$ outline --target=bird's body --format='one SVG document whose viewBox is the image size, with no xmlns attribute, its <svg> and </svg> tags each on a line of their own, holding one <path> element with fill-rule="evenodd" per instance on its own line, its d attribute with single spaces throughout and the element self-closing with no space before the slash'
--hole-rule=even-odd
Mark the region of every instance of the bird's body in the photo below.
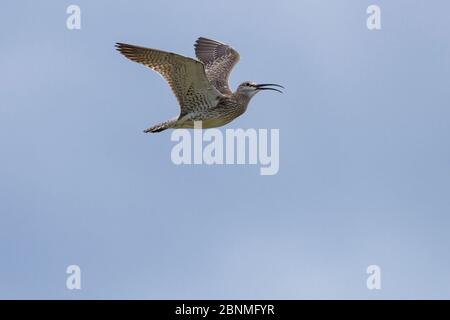
<svg viewBox="0 0 450 320">
<path fill-rule="evenodd" d="M 202 128 L 210 128 L 223 126 L 244 113 L 251 99 L 259 90 L 280 90 L 269 88 L 272 84 L 258 85 L 250 82 L 246 82 L 240 85 L 237 91 L 233 93 L 229 88 L 228 77 L 233 67 L 239 60 L 239 53 L 226 44 L 200 37 L 195 44 L 195 52 L 199 61 L 173 53 L 120 43 L 116 45 L 118 50 L 129 59 L 144 64 L 161 74 L 167 81 L 171 87 L 179 103 L 181 111 L 179 116 L 144 130 L 144 132 L 159 132 L 169 128 L 194 128 L 194 123 L 201 120 Z"/>
<path fill-rule="evenodd" d="M 173 121 L 171 128 L 194 128 L 194 122 L 198 121 L 202 121 L 202 128 L 210 128 L 219 127 L 225 125 L 245 112 L 249 101 L 246 97 L 239 98 L 233 95 L 224 95 L 224 97 L 220 97 L 216 105 L 206 110 L 193 111 L 186 114 L 182 114 L 178 117 L 168 121 Z"/>
</svg>

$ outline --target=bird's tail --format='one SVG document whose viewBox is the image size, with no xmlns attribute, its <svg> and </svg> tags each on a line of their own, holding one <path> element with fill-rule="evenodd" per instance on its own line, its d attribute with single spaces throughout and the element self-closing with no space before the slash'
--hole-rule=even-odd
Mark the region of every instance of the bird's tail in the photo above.
<svg viewBox="0 0 450 320">
<path fill-rule="evenodd" d="M 167 129 L 172 128 L 173 128 L 176 122 L 177 122 L 177 118 L 174 118 L 158 124 L 144 130 L 144 133 L 153 133 L 160 132 Z"/>
</svg>

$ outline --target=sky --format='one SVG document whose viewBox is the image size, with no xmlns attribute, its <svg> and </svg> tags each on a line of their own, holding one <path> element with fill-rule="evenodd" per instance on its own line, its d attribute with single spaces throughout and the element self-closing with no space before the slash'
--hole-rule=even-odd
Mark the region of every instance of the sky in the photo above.
<svg viewBox="0 0 450 320">
<path fill-rule="evenodd" d="M 449 1 L 438 0 L 431 6 L 426 0 L 258 1 L 40 1 L 4 1 L 0 15 L 1 60 L 0 68 L 0 299 L 450 299 L 450 124 L 450 39 Z M 180 109 L 169 87 L 158 74 L 121 56 L 113 47 L 117 41 L 171 51 L 194 58 L 193 44 L 200 35 L 231 44 L 242 56 L 230 78 L 232 89 L 245 80 L 283 84 L 284 95 L 266 91 L 253 98 L 246 113 L 223 128 L 280 129 L 279 173 L 263 177 L 256 165 L 175 165 L 170 158 L 173 143 L 170 130 L 155 134 L 144 134 L 141 130 L 177 115 Z M 81 30 L 68 30 L 66 8 L 73 3 L 81 8 Z M 368 30 L 366 8 L 374 3 L 381 8 L 381 30 Z M 81 290 L 68 290 L 66 268 L 72 264 L 81 268 Z M 370 264 L 381 269 L 381 290 L 369 290 L 366 284 Z"/>
</svg>

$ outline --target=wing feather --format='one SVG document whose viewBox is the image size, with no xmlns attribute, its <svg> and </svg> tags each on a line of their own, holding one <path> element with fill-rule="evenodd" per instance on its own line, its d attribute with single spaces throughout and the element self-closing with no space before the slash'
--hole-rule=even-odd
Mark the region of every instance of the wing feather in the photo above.
<svg viewBox="0 0 450 320">
<path fill-rule="evenodd" d="M 116 43 L 117 50 L 130 60 L 140 63 L 154 70 L 162 75 L 169 84 L 179 103 L 182 115 L 194 111 L 205 110 L 214 107 L 222 95 L 210 82 L 207 77 L 203 63 L 193 59 L 173 53 L 164 51 L 121 43 Z"/>
<path fill-rule="evenodd" d="M 223 94 L 230 94 L 232 93 L 229 86 L 229 76 L 234 66 L 238 63 L 240 56 L 238 52 L 231 47 L 223 43 L 210 39 L 200 37 L 194 45 L 197 58 L 204 63 L 206 74 L 210 82 Z"/>
</svg>

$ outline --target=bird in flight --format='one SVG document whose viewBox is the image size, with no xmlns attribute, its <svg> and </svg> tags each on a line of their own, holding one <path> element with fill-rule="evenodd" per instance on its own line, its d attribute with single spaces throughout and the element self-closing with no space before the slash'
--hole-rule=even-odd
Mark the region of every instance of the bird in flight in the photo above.
<svg viewBox="0 0 450 320">
<path fill-rule="evenodd" d="M 241 83 L 235 92 L 231 91 L 228 81 L 229 75 L 239 60 L 239 53 L 231 47 L 218 41 L 200 37 L 194 45 L 197 60 L 174 53 L 122 43 L 116 43 L 116 49 L 129 59 L 142 64 L 161 74 L 169 84 L 180 105 L 180 115 L 144 130 L 145 133 L 162 131 L 171 128 L 194 128 L 194 122 L 201 121 L 203 128 L 211 128 L 223 126 L 244 113 L 252 97 L 257 93 L 264 90 L 282 91 L 273 87 L 284 88 L 279 84 L 259 84 L 249 81 Z"/>
</svg>

